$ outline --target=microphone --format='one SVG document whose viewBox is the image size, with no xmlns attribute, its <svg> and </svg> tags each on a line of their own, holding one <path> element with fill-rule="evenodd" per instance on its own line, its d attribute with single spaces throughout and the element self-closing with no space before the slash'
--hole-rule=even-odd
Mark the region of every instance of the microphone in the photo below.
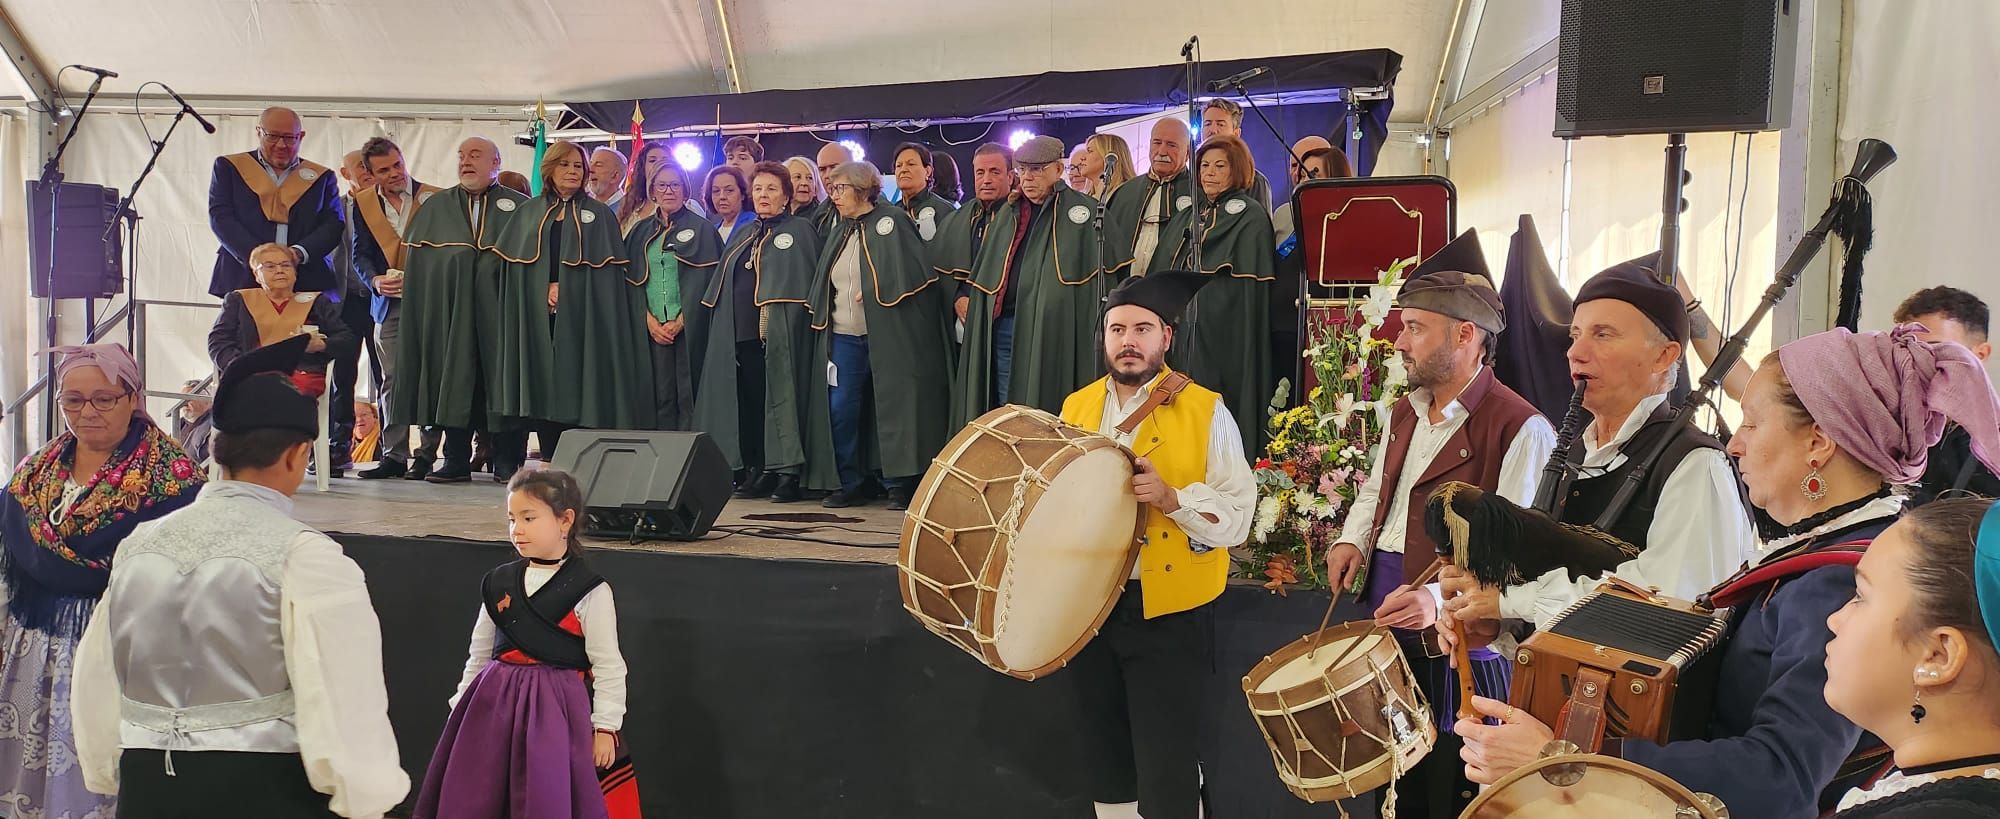
<svg viewBox="0 0 2000 819">
<path fill-rule="evenodd" d="M 116 72 L 110 71 L 105 69 L 77 64 L 74 64 L 67 67 L 95 74 L 103 78 L 118 78 L 120 75 Z"/>
<path fill-rule="evenodd" d="M 1212 81 L 1209 85 L 1211 91 L 1221 91 L 1233 86 L 1238 86 L 1247 81 L 1270 73 L 1270 68 L 1266 66 L 1260 66 L 1220 80 Z"/>
<path fill-rule="evenodd" d="M 1198 35 L 1196 36 L 1191 36 L 1182 48 L 1180 53 L 1183 58 L 1191 58 L 1194 50 L 1198 44 Z"/>
<path fill-rule="evenodd" d="M 171 88 L 163 84 L 161 85 L 173 99 L 181 105 L 183 110 L 192 116 L 199 123 L 206 133 L 212 134 L 216 133 L 216 128 L 188 103 L 184 98 Z"/>
</svg>

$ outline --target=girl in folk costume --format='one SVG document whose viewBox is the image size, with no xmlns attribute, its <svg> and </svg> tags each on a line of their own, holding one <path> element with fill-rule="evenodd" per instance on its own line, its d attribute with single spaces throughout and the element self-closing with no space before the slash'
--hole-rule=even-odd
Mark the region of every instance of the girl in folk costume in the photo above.
<svg viewBox="0 0 2000 819">
<path fill-rule="evenodd" d="M 523 819 L 601 819 L 609 814 L 597 770 L 613 768 L 625 709 L 626 666 L 619 649 L 612 591 L 583 558 L 577 529 L 584 499 L 574 477 L 564 472 L 547 468 L 517 473 L 508 486 L 509 537 L 522 559 L 495 568 L 482 582 L 483 603 L 473 632 L 470 656 L 414 811 L 414 817 L 467 817 Z M 629 771 L 617 780 L 630 783 Z"/>
</svg>

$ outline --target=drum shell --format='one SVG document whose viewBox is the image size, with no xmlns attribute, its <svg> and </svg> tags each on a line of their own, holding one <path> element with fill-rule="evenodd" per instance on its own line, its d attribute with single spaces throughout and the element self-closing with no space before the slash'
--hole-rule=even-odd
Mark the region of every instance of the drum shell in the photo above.
<svg viewBox="0 0 2000 819">
<path fill-rule="evenodd" d="M 1519 769 L 1483 790 L 1468 806 L 1459 819 L 1600 819 L 1604 817 L 1661 817 L 1695 819 L 1720 819 L 1728 815 L 1711 807 L 1690 790 L 1661 773 L 1620 758 L 1579 754 L 1546 757 Z M 1559 766 L 1580 765 L 1583 776 L 1568 786 L 1558 786 L 1543 774 Z"/>
<path fill-rule="evenodd" d="M 1009 477 L 1030 467 L 1053 481 L 1080 459 L 1107 450 L 1129 453 L 1108 437 L 1068 425 L 1040 410 L 1012 405 L 995 409 L 968 425 L 950 440 L 919 483 L 903 523 L 898 559 L 899 585 L 904 606 L 925 627 L 996 671 L 1019 679 L 1034 680 L 1060 669 L 1076 656 L 1107 620 L 1136 562 L 1145 519 L 1131 490 L 1129 466 L 1119 487 L 1107 488 L 1106 514 L 1130 516 L 1129 526 L 1115 518 L 1123 548 L 1107 543 L 1104 585 L 1089 592 L 1103 603 L 1067 647 L 1050 660 L 1023 667 L 1006 662 L 995 642 L 1003 622 L 995 590 L 1001 588 L 1014 558 L 1012 539 L 996 531 L 993 517 L 967 510 L 1004 508 L 1015 488 Z M 1024 491 L 1017 524 L 1029 522 L 1044 495 L 1043 488 L 1031 486 Z M 972 501 L 984 498 L 983 508 Z"/>
<path fill-rule="evenodd" d="M 1396 639 L 1386 630 L 1364 620 L 1323 630 L 1317 642 L 1308 634 L 1260 661 L 1242 681 L 1250 711 L 1269 745 L 1280 780 L 1299 798 L 1314 803 L 1350 798 L 1390 784 L 1398 773 L 1389 748 L 1376 738 L 1396 736 L 1382 707 L 1393 698 L 1411 706 L 1407 728 L 1420 734 L 1418 741 L 1403 750 L 1400 768 L 1406 771 L 1434 747 L 1437 729 Z M 1346 639 L 1363 639 L 1379 637 L 1373 645 L 1347 654 L 1340 665 L 1306 681 L 1273 691 L 1257 690 L 1279 670 L 1314 651 L 1340 656 Z"/>
</svg>

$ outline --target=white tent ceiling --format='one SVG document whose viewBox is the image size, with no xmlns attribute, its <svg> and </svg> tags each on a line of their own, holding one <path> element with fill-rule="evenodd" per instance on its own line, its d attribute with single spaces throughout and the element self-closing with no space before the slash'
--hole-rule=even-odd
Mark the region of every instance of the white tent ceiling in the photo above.
<svg viewBox="0 0 2000 819">
<path fill-rule="evenodd" d="M 1385 47 L 1404 55 L 1395 120 L 1422 121 L 1460 0 L 1209 0 L 933 0 L 850 0 L 814 3 L 783 0 L 0 0 L 32 60 L 47 72 L 77 62 L 121 72 L 104 86 L 107 95 L 130 95 L 145 81 L 166 82 L 187 97 L 350 102 L 520 103 L 713 93 L 726 90 L 727 45 L 732 46 L 742 90 L 827 87 L 1174 63 L 1188 34 L 1200 34 L 1204 58 L 1214 60 Z M 62 81 L 67 91 L 81 91 L 91 77 L 72 70 Z M 1 82 L 0 93 L 23 93 Z"/>
</svg>

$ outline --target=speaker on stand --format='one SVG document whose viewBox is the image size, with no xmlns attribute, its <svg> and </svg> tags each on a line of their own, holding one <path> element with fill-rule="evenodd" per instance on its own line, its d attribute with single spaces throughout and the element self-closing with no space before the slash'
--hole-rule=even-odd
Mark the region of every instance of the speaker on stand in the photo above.
<svg viewBox="0 0 2000 819">
<path fill-rule="evenodd" d="M 732 495 L 732 473 L 715 440 L 704 432 L 680 432 L 576 429 L 565 432 L 551 463 L 575 476 L 584 496 L 583 532 L 592 536 L 636 542 L 643 540 L 697 540 L 706 534 Z"/>
</svg>

